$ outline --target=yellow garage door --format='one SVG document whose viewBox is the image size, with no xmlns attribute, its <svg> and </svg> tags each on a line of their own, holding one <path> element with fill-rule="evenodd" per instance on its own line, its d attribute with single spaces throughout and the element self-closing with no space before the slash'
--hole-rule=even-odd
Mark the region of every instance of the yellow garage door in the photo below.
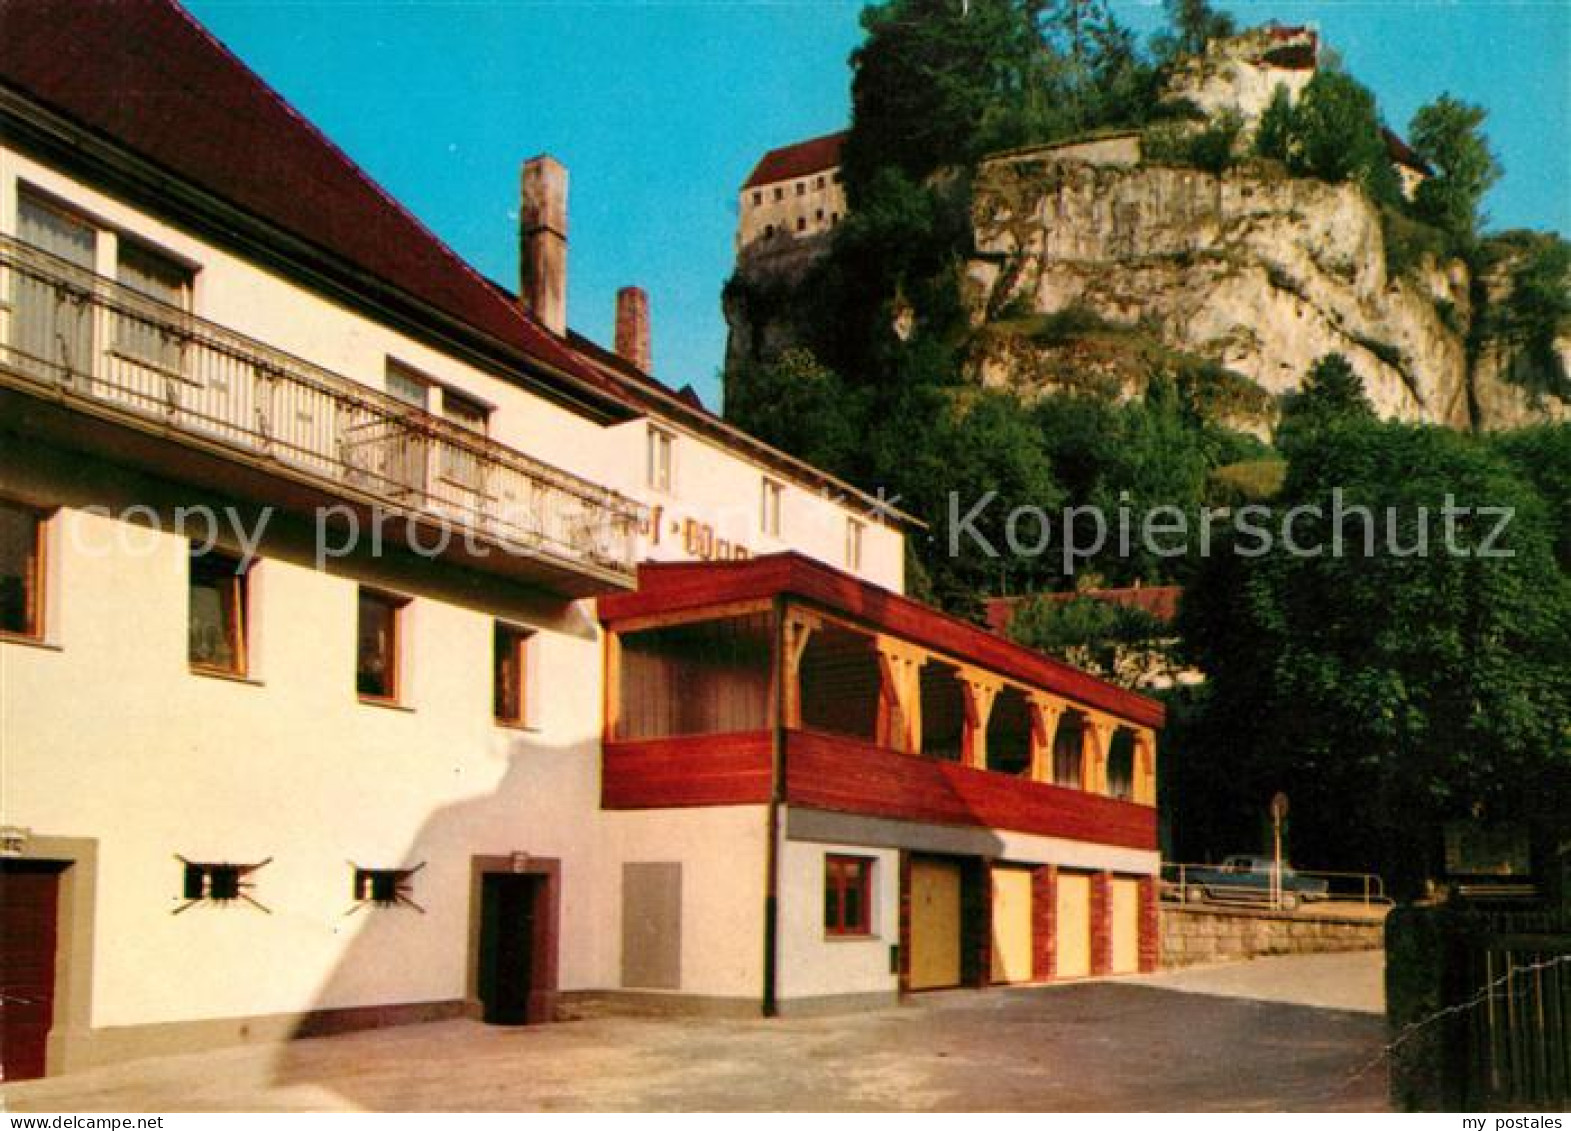
<svg viewBox="0 0 1571 1131">
<path fill-rule="evenodd" d="M 992 981 L 1002 983 L 1029 981 L 1033 976 L 1032 895 L 1032 872 L 1018 868 L 995 868 L 992 873 Z"/>
<path fill-rule="evenodd" d="M 959 986 L 961 979 L 961 868 L 957 861 L 916 858 L 911 863 L 910 986 L 913 990 Z"/>
<path fill-rule="evenodd" d="M 1115 878 L 1112 885 L 1112 972 L 1118 974 L 1139 972 L 1139 880 Z"/>
<path fill-rule="evenodd" d="M 1091 974 L 1090 879 L 1087 875 L 1061 872 L 1058 877 L 1056 907 L 1057 928 L 1056 973 L 1058 977 L 1085 977 Z"/>
</svg>

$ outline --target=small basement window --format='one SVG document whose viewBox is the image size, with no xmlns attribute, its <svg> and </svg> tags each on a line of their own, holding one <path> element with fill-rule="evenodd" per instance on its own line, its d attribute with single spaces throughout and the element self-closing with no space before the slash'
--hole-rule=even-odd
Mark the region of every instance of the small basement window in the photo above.
<svg viewBox="0 0 1571 1131">
<path fill-rule="evenodd" d="M 425 865 L 421 864 L 413 868 L 401 869 L 383 869 L 354 867 L 352 887 L 352 895 L 357 907 L 367 905 L 386 907 L 407 905 L 423 913 L 424 909 L 412 900 L 413 883 L 412 877 Z"/>
<path fill-rule="evenodd" d="M 269 910 L 253 899 L 249 893 L 253 886 L 250 875 L 270 862 L 271 858 L 254 864 L 240 864 L 229 862 L 199 862 L 177 857 L 183 866 L 181 895 L 184 902 L 173 913 L 178 914 L 200 903 L 215 903 L 224 906 L 241 900 L 263 911 Z"/>
</svg>

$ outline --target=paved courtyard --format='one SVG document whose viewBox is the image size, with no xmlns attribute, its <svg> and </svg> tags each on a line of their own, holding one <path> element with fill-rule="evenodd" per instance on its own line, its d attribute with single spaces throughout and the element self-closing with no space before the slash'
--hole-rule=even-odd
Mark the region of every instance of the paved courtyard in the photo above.
<svg viewBox="0 0 1571 1131">
<path fill-rule="evenodd" d="M 545 1027 L 502 1029 L 455 1021 L 298 1042 L 282 1048 L 238 1048 L 147 1060 L 5 1088 L 6 1105 L 13 1111 L 349 1110 L 1385 1110 L 1380 983 L 1382 953 L 1293 956 L 1143 977 L 1034 988 L 929 994 L 896 1008 L 838 1017 L 734 1021 L 597 1017 Z"/>
</svg>

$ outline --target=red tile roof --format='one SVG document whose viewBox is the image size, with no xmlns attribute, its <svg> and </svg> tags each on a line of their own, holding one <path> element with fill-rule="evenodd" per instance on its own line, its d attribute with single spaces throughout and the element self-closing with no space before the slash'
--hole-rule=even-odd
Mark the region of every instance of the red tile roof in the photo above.
<svg viewBox="0 0 1571 1131">
<path fill-rule="evenodd" d="M 842 131 L 771 150 L 760 160 L 743 186 L 743 190 L 805 176 L 839 166 L 842 147 L 849 131 Z"/>
<path fill-rule="evenodd" d="M 1183 588 L 1175 586 L 1140 586 L 1135 587 L 1086 590 L 1082 592 L 1041 594 L 1044 599 L 1063 604 L 1082 597 L 1106 602 L 1112 604 L 1141 609 L 1165 624 L 1170 623 L 1176 618 Z M 987 623 L 992 630 L 1001 634 L 1006 634 L 1016 612 L 1022 603 L 1035 598 L 1022 597 L 991 598 L 986 602 L 985 613 Z"/>
<path fill-rule="evenodd" d="M 1399 135 L 1387 128 L 1382 128 L 1382 134 L 1389 158 L 1395 163 L 1415 170 L 1427 176 L 1432 174 L 1431 168 Z"/>
<path fill-rule="evenodd" d="M 309 243 L 504 346 L 612 395 L 604 376 L 499 293 L 173 0 L 0 0 L 0 80 L 172 173 Z"/>
<path fill-rule="evenodd" d="M 641 563 L 637 591 L 600 597 L 596 604 L 601 622 L 614 628 L 618 623 L 655 614 L 715 608 L 740 601 L 785 595 L 844 614 L 862 623 L 1137 724 L 1160 728 L 1166 719 L 1163 703 L 1123 688 L 975 625 L 794 552 L 762 556 L 742 561 Z"/>
</svg>

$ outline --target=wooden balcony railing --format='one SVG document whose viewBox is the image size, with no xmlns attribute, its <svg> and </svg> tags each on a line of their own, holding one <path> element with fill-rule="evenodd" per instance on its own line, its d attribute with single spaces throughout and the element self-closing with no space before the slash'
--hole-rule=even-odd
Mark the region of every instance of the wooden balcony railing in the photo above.
<svg viewBox="0 0 1571 1131">
<path fill-rule="evenodd" d="M 443 527 L 501 552 L 498 557 L 542 559 L 557 572 L 580 575 L 603 587 L 631 588 L 635 583 L 640 504 L 371 388 L 143 294 L 9 237 L 0 236 L 0 382 L 65 400 L 84 411 L 258 463 L 353 502 L 382 508 L 412 522 Z"/>
</svg>

